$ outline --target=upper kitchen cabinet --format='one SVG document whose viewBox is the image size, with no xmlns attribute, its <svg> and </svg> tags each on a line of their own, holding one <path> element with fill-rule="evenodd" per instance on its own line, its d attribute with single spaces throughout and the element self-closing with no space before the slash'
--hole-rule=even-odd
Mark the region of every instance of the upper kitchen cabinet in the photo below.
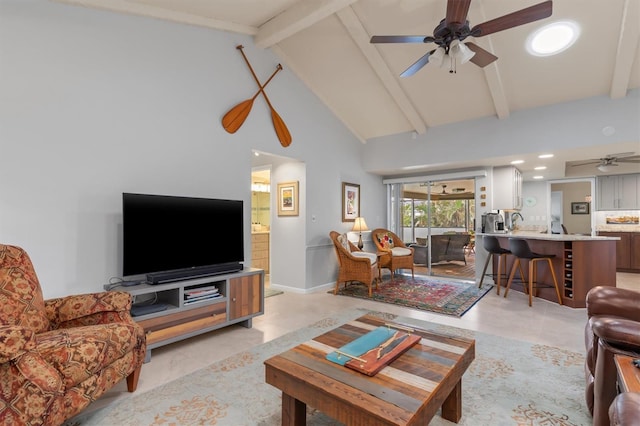
<svg viewBox="0 0 640 426">
<path fill-rule="evenodd" d="M 493 209 L 498 210 L 521 210 L 523 202 L 522 191 L 522 174 L 518 169 L 512 166 L 506 167 L 498 167 L 493 169 Z"/>
<path fill-rule="evenodd" d="M 597 210 L 635 210 L 640 209 L 640 174 L 630 174 L 628 175 L 618 175 L 597 177 Z"/>
</svg>

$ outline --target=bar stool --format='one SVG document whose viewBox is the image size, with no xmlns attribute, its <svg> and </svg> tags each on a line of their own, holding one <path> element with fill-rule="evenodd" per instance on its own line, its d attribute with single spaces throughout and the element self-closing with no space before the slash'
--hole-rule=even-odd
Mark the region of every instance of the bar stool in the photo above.
<svg viewBox="0 0 640 426">
<path fill-rule="evenodd" d="M 551 259 L 555 257 L 555 254 L 543 254 L 532 252 L 527 241 L 522 239 L 513 238 L 509 238 L 510 249 L 512 253 L 516 258 L 511 270 L 505 292 L 504 297 L 506 297 L 515 274 L 516 265 L 521 266 L 521 259 L 527 259 L 529 264 L 528 294 L 529 296 L 529 306 L 532 306 L 533 288 L 537 274 L 537 261 L 545 261 L 548 263 L 552 276 L 559 304 L 563 304 L 559 287 Z"/>
<path fill-rule="evenodd" d="M 506 257 L 513 253 L 509 250 L 501 247 L 497 238 L 493 236 L 484 235 L 483 238 L 483 247 L 489 254 L 483 268 L 481 279 L 477 288 L 482 288 L 483 281 L 490 261 L 496 257 L 497 255 L 498 259 L 497 288 L 497 294 L 500 295 L 501 281 L 501 277 L 507 278 L 507 264 Z M 523 281 L 525 281 L 522 266 L 520 266 L 520 274 Z M 504 275 L 502 272 L 502 265 L 504 265 Z"/>
</svg>

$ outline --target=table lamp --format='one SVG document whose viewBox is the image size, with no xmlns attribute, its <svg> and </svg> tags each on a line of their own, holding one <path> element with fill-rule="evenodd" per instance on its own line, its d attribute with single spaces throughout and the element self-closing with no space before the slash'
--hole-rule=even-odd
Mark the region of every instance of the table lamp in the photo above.
<svg viewBox="0 0 640 426">
<path fill-rule="evenodd" d="M 359 238 L 357 246 L 361 251 L 364 245 L 362 239 L 362 231 L 368 231 L 368 228 L 365 221 L 363 217 L 356 217 L 352 231 L 354 232 L 358 232 L 359 234 Z"/>
</svg>

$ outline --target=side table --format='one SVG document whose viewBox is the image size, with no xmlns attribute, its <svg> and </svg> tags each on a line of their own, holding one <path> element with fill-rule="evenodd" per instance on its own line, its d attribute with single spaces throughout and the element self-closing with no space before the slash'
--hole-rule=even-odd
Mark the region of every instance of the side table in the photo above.
<svg viewBox="0 0 640 426">
<path fill-rule="evenodd" d="M 615 355 L 614 358 L 618 376 L 618 384 L 620 392 L 640 392 L 640 369 L 633 364 L 634 357 L 623 355 Z"/>
</svg>

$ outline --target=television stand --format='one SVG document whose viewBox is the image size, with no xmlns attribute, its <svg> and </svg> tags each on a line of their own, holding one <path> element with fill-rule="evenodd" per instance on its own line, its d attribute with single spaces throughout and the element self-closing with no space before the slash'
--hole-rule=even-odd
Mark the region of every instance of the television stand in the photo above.
<svg viewBox="0 0 640 426">
<path fill-rule="evenodd" d="M 147 342 L 146 362 L 150 362 L 152 349 L 234 324 L 239 324 L 247 328 L 252 328 L 252 317 L 264 314 L 264 273 L 262 269 L 247 268 L 236 272 L 203 277 L 181 279 L 171 282 L 151 285 L 146 283 L 128 287 L 116 287 L 112 289 L 130 293 L 134 298 L 134 306 L 142 306 L 165 305 L 166 309 L 132 317 L 144 328 Z M 142 301 L 136 302 L 136 298 L 153 300 L 153 304 Z"/>
</svg>

